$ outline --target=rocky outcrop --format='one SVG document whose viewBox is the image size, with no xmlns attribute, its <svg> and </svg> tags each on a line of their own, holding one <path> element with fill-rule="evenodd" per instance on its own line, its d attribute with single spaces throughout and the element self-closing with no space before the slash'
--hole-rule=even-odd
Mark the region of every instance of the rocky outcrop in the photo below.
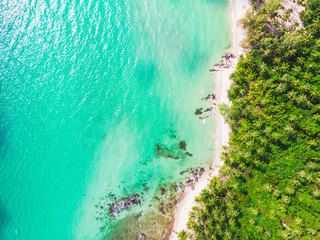
<svg viewBox="0 0 320 240">
<path fill-rule="evenodd" d="M 141 200 L 139 196 L 140 195 L 133 195 L 119 200 L 114 203 L 110 206 L 110 216 L 115 217 L 117 217 L 120 212 L 122 211 L 130 208 L 130 206 L 135 205 L 141 204 Z"/>
</svg>

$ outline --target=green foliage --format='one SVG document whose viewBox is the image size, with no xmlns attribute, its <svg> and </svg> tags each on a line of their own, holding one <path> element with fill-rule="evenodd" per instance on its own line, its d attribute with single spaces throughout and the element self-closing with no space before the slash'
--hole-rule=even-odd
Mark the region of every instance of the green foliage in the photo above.
<svg viewBox="0 0 320 240">
<path fill-rule="evenodd" d="M 221 170 L 225 183 L 217 178 L 212 179 L 209 189 L 203 191 L 197 201 L 198 205 L 194 207 L 187 225 L 194 235 L 189 235 L 184 239 L 320 239 L 320 50 L 319 29 L 316 25 L 320 18 L 320 1 L 310 0 L 306 4 L 306 11 L 301 14 L 306 27 L 291 33 L 280 30 L 275 34 L 266 34 L 265 28 L 260 28 L 257 35 L 249 41 L 254 47 L 245 58 L 241 57 L 236 70 L 232 75 L 233 83 L 228 95 L 232 103 L 232 107 L 219 106 L 221 113 L 225 112 L 232 130 L 229 146 L 223 154 L 226 166 Z M 262 23 L 271 17 L 277 10 L 276 0 L 271 4 L 260 8 L 261 14 L 249 12 L 245 23 L 251 32 L 252 23 Z"/>
<path fill-rule="evenodd" d="M 278 10 L 282 7 L 281 3 L 277 0 L 270 0 L 263 4 L 260 8 L 258 12 L 250 11 L 247 12 L 245 18 L 241 20 L 243 27 L 248 30 L 248 36 L 246 40 L 242 43 L 244 47 L 248 47 L 257 48 L 262 38 L 268 36 L 269 34 L 273 34 L 278 31 L 278 21 L 276 18 L 278 15 Z"/>
<path fill-rule="evenodd" d="M 184 230 L 182 230 L 178 235 L 178 236 L 180 240 L 184 240 L 189 239 L 187 238 L 191 235 L 189 234 Z"/>
<path fill-rule="evenodd" d="M 224 118 L 226 119 L 228 116 L 229 107 L 228 106 L 226 103 L 221 103 L 223 104 L 219 104 L 218 107 L 219 111 Z"/>
</svg>

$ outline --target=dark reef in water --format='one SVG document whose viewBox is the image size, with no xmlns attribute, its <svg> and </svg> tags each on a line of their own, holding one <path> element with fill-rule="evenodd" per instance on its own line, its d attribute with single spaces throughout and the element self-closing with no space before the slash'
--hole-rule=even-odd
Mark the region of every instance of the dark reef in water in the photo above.
<svg viewBox="0 0 320 240">
<path fill-rule="evenodd" d="M 213 92 L 211 95 L 211 93 L 206 96 L 207 97 L 202 98 L 202 101 L 212 100 L 212 104 L 211 106 L 204 109 L 203 107 L 197 108 L 196 107 L 195 114 L 195 115 L 199 116 L 199 119 L 205 119 L 211 116 L 212 116 L 214 108 L 213 106 L 217 105 L 216 104 L 215 99 L 216 101 L 216 96 Z M 208 115 L 203 115 L 206 113 L 211 113 Z"/>
<path fill-rule="evenodd" d="M 129 209 L 130 206 L 135 205 L 141 204 L 141 200 L 138 194 L 135 195 L 131 196 L 121 199 L 117 201 L 111 205 L 109 211 L 110 209 L 110 216 L 114 217 L 118 216 L 119 213 L 123 210 Z"/>
<path fill-rule="evenodd" d="M 120 219 L 118 223 L 114 227 L 114 232 L 106 239 L 112 239 L 116 240 L 125 239 L 169 239 L 173 227 L 174 213 L 180 197 L 187 188 L 193 188 L 195 183 L 199 180 L 200 176 L 204 173 L 205 169 L 202 166 L 197 168 L 189 168 L 180 172 L 181 177 L 180 181 L 165 184 L 159 187 L 149 204 L 149 208 L 143 210 L 139 212 L 133 210 L 132 214 L 127 215 L 126 218 Z M 125 199 L 126 202 L 130 202 L 130 198 L 134 197 L 139 195 L 135 195 L 120 200 L 113 203 L 112 206 L 115 206 Z M 140 194 L 141 202 L 143 193 Z M 135 205 L 136 204 L 132 204 L 132 210 Z M 131 207 L 126 208 L 130 211 Z M 121 203 L 122 207 L 123 203 Z"/>
<path fill-rule="evenodd" d="M 186 142 L 184 141 L 180 141 L 176 143 L 175 143 L 168 147 L 168 146 L 156 144 L 156 155 L 159 157 L 163 157 L 173 159 L 183 159 L 187 157 L 192 157 L 193 155 L 186 150 L 187 146 Z"/>
</svg>

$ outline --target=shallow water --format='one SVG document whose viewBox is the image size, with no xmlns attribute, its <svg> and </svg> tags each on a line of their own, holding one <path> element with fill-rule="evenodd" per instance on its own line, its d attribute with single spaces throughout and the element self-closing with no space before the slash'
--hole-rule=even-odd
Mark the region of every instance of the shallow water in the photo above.
<svg viewBox="0 0 320 240">
<path fill-rule="evenodd" d="M 88 1 L 32 0 L 21 1 L 5 0 L 0 2 L 0 80 L 1 84 L 0 107 L 0 239 L 93 239 L 100 238 L 112 230 L 111 226 L 127 216 L 128 211 L 122 212 L 110 225 L 107 217 L 97 220 L 95 205 L 102 201 L 107 204 L 117 199 L 133 194 L 143 194 L 142 208 L 146 208 L 160 185 L 179 179 L 181 171 L 193 166 L 207 166 L 213 156 L 214 122 L 212 116 L 202 121 L 194 114 L 196 108 L 210 106 L 210 102 L 200 100 L 212 92 L 214 80 L 208 69 L 218 61 L 230 44 L 230 32 L 229 13 L 227 0 L 197 0 L 188 2 L 180 0 L 166 0 L 106 1 L 92 0 Z M 168 147 L 177 159 L 158 155 L 156 149 L 157 144 L 162 147 Z M 178 147 L 179 141 L 186 141 L 186 151 Z M 106 226 L 101 233 L 101 226 Z"/>
</svg>

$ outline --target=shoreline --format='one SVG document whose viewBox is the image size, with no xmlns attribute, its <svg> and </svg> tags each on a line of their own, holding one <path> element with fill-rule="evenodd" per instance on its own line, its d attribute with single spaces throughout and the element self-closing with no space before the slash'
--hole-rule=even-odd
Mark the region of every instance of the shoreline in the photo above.
<svg viewBox="0 0 320 240">
<path fill-rule="evenodd" d="M 189 213 L 196 204 L 195 201 L 195 197 L 200 195 L 201 191 L 206 188 L 214 176 L 218 177 L 220 168 L 223 164 L 220 157 L 222 151 L 222 147 L 228 144 L 230 130 L 228 125 L 224 120 L 223 116 L 219 112 L 218 107 L 214 107 L 215 121 L 215 150 L 216 148 L 213 164 L 209 171 L 203 174 L 199 180 L 195 185 L 193 190 L 189 187 L 180 198 L 176 208 L 173 229 L 170 236 L 170 240 L 178 239 L 178 233 L 183 230 L 187 230 L 186 226 L 189 218 Z M 245 30 L 238 25 L 239 20 L 243 18 L 251 5 L 249 0 L 229 0 L 230 11 L 232 22 L 232 45 L 229 51 L 237 57 L 231 59 L 229 68 L 219 68 L 215 75 L 215 85 L 214 92 L 216 95 L 216 101 L 217 105 L 223 103 L 230 105 L 232 105 L 228 98 L 228 90 L 231 85 L 230 75 L 234 72 L 240 55 L 247 53 L 244 49 L 240 47 L 240 43 L 246 36 Z"/>
</svg>

